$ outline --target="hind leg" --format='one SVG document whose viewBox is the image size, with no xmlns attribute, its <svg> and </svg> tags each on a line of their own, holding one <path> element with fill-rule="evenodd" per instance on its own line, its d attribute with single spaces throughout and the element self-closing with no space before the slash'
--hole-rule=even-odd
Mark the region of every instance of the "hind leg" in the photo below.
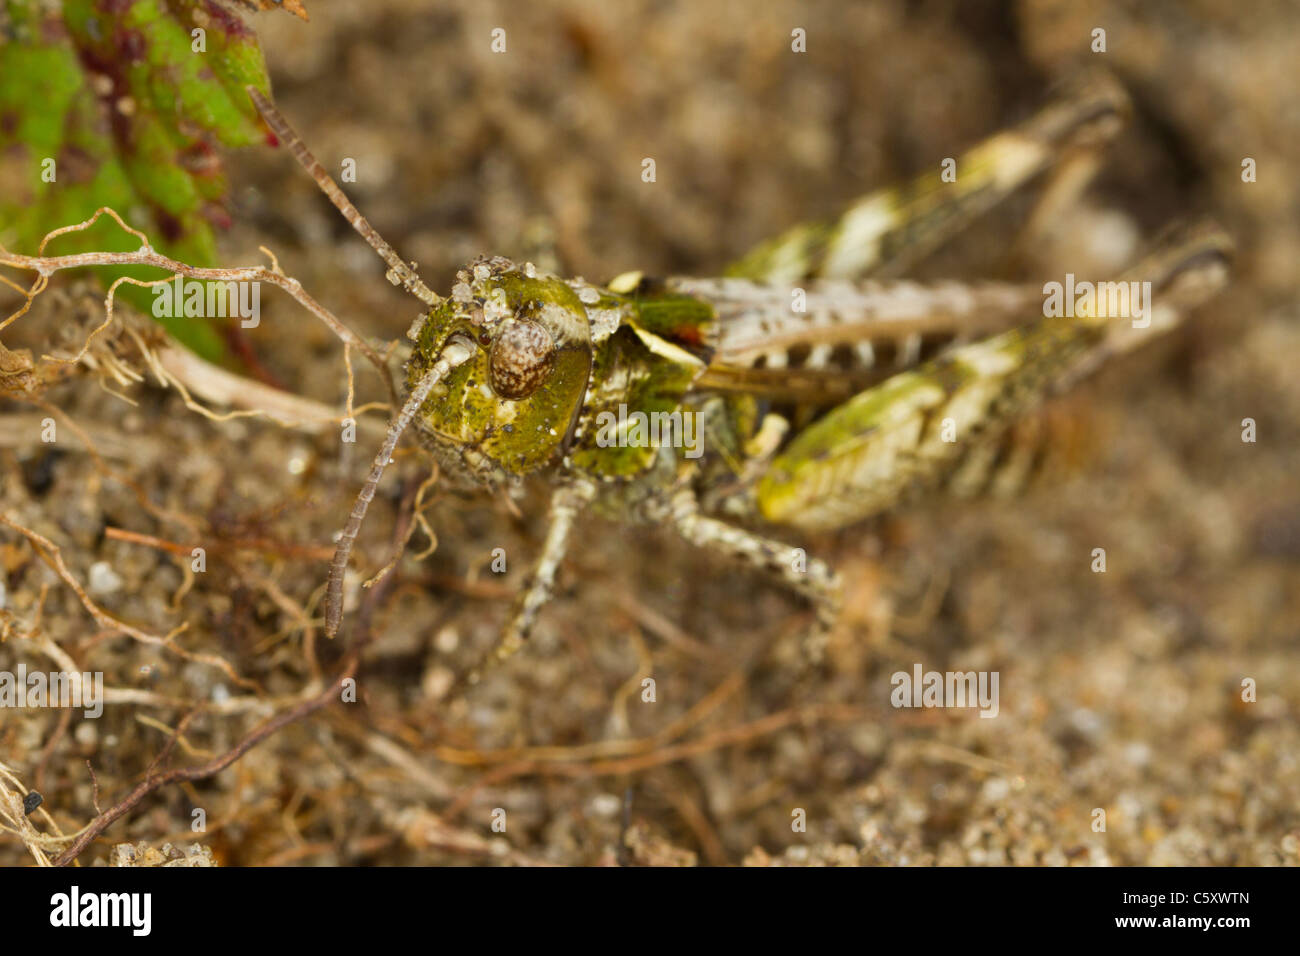
<svg viewBox="0 0 1300 956">
<path fill-rule="evenodd" d="M 1130 107 L 1125 93 L 1107 74 L 1099 73 L 1084 75 L 1064 91 L 1062 95 L 1021 124 L 994 135 L 956 157 L 955 179 L 938 168 L 899 185 L 880 189 L 852 202 L 838 218 L 830 221 L 800 225 L 750 251 L 728 269 L 728 275 L 784 283 L 810 278 L 854 278 L 866 275 L 899 275 L 1026 183 L 1081 151 L 1096 151 L 1121 129 Z M 1077 166 L 1071 176 L 1087 170 Z"/>
</svg>

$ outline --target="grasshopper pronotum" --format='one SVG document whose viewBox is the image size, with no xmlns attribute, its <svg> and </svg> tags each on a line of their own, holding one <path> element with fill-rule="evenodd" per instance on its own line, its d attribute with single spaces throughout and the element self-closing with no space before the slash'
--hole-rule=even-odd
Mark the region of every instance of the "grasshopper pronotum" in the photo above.
<svg viewBox="0 0 1300 956">
<path fill-rule="evenodd" d="M 933 173 L 859 199 L 834 222 L 802 226 L 752 251 L 720 279 L 619 277 L 604 286 L 562 278 L 498 257 L 481 257 L 461 272 L 448 298 L 435 295 L 356 210 L 272 105 L 254 89 L 249 92 L 268 124 L 389 267 L 388 276 L 426 306 L 408 333 L 414 347 L 406 366 L 406 399 L 394 418 L 338 542 L 327 585 L 326 632 L 336 634 L 343 614 L 343 575 L 369 503 L 402 433 L 412 423 L 445 474 L 455 481 L 494 487 L 545 474 L 553 485 L 545 544 L 492 657 L 498 661 L 519 649 L 551 592 L 576 519 L 589 506 L 621 519 L 670 525 L 687 540 L 775 572 L 816 607 L 819 636 L 835 620 L 839 581 L 827 564 L 728 519 L 807 529 L 837 529 L 891 508 L 916 488 L 981 478 L 995 460 L 981 451 L 1029 409 L 1111 355 L 1168 328 L 1226 281 L 1229 242 L 1209 224 L 1174 230 L 1120 279 L 1150 291 L 1142 323 L 1119 321 L 1098 295 L 1067 316 L 1048 314 L 1042 285 L 938 283 L 862 277 L 898 274 L 1028 181 L 1048 172 L 1056 175 L 1056 199 L 1080 190 L 1127 113 L 1127 98 L 1107 76 L 1088 76 L 1020 125 L 993 136 L 957 158 L 955 178 Z M 666 427 L 671 440 L 648 440 L 643 424 Z M 703 444 L 683 442 L 689 418 Z"/>
</svg>

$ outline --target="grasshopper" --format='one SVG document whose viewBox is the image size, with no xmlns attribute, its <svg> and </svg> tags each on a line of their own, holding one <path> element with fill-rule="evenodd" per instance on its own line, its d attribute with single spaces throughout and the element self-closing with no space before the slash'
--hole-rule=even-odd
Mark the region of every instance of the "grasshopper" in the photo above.
<svg viewBox="0 0 1300 956">
<path fill-rule="evenodd" d="M 551 275 L 501 257 L 480 257 L 460 272 L 447 298 L 435 295 L 357 211 L 270 102 L 254 89 L 248 91 L 269 126 L 389 267 L 388 278 L 420 299 L 425 309 L 410 329 L 404 396 L 337 543 L 326 588 L 326 630 L 333 637 L 343 617 L 343 577 L 366 511 L 401 436 L 411 424 L 446 476 L 458 484 L 502 489 L 538 475 L 551 483 L 548 530 L 539 556 L 487 663 L 503 660 L 522 645 L 550 597 L 578 515 L 588 508 L 619 520 L 670 525 L 686 540 L 774 573 L 817 609 L 810 658 L 838 614 L 840 582 L 826 563 L 751 527 L 760 524 L 813 532 L 842 528 L 891 509 L 920 489 L 981 483 L 997 457 L 988 452 L 1019 418 L 1109 357 L 1166 330 L 1226 282 L 1230 247 L 1224 235 L 1208 224 L 1177 229 L 1119 278 L 1151 292 L 1143 323 L 1115 319 L 1097 295 L 1066 315 L 1048 314 L 1042 285 L 998 282 L 925 284 L 894 278 L 1029 181 L 1046 176 L 1057 205 L 1083 188 L 1101 150 L 1124 124 L 1129 101 L 1110 77 L 1088 75 L 1021 124 L 986 139 L 958 158 L 956 179 L 935 173 L 861 197 L 833 221 L 797 227 L 744 256 L 720 279 L 623 275 L 603 285 Z M 698 426 L 698 442 L 682 441 L 688 422 Z M 658 440 L 646 439 L 646 422 L 660 426 Z"/>
</svg>

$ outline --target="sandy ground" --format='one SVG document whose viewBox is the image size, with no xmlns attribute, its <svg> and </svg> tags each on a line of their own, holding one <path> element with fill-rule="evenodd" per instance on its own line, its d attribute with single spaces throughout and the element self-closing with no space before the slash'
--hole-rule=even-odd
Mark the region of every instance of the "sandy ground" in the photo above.
<svg viewBox="0 0 1300 956">
<path fill-rule="evenodd" d="M 106 860 L 111 842 L 201 842 L 221 864 L 532 863 L 1295 864 L 1300 861 L 1300 493 L 1300 393 L 1294 264 L 1300 254 L 1300 111 L 1293 98 L 1300 11 L 1278 1 L 1240 18 L 1217 3 L 753 2 L 314 2 L 309 26 L 287 17 L 258 18 L 278 101 L 328 168 L 356 159 L 352 198 L 437 290 L 473 255 L 495 251 L 601 281 L 625 270 L 712 275 L 756 241 L 956 152 L 1033 109 L 1057 78 L 1100 57 L 1131 89 L 1137 112 L 1083 208 L 1040 257 L 1049 262 L 1107 236 L 1148 234 L 1173 217 L 1209 211 L 1229 228 L 1241 249 L 1231 289 L 1174 335 L 1103 370 L 1056 409 L 1088 450 L 1013 500 L 931 502 L 842 534 L 800 540 L 841 569 L 850 593 L 825 674 L 802 680 L 796 664 L 808 610 L 774 584 L 651 530 L 588 520 L 530 647 L 466 695 L 450 685 L 489 644 L 543 532 L 540 488 L 512 515 L 503 502 L 434 491 L 425 500 L 437 550 L 420 529 L 374 617 L 355 702 L 286 729 L 216 777 L 156 792 L 81 857 Z M 194 701 L 206 701 L 173 761 L 195 762 L 228 749 L 260 717 L 290 703 L 340 656 L 313 625 L 328 549 L 376 441 L 372 429 L 342 458 L 334 435 L 302 435 L 253 421 L 210 423 L 158 389 L 134 388 L 135 408 L 82 379 L 47 395 L 95 438 L 105 460 L 5 438 L 0 502 L 16 519 L 58 543 L 70 571 L 105 609 L 156 634 L 188 621 L 180 646 L 227 659 L 246 687 L 218 668 L 98 628 L 69 590 L 12 531 L 0 532 L 8 608 L 29 622 L 42 596 L 39 633 L 0 644 L 0 667 L 49 665 L 38 645 L 49 640 L 122 691 L 98 721 L 47 710 L 0 717 L 0 755 L 68 834 L 126 793 Z M 221 242 L 227 264 L 255 261 L 263 244 L 324 303 L 376 340 L 399 339 L 416 309 L 382 279 L 380 265 L 283 152 L 258 149 L 231 159 L 236 227 Z M 323 402 L 342 403 L 347 387 L 338 342 L 284 296 L 269 297 L 250 344 L 276 381 Z M 928 670 L 997 670 L 1001 712 L 893 709 L 889 675 L 918 663 Z M 1021 205 L 1011 204 L 924 267 L 928 275 L 1003 276 Z M 400 495 L 420 485 L 428 464 L 408 450 L 375 505 L 358 553 L 366 570 L 387 561 Z M 94 321 L 94 299 L 47 295 L 24 324 L 38 347 L 58 324 Z M 189 578 L 186 559 L 104 533 L 109 526 L 212 548 L 209 571 Z M 31 861 L 21 842 L 4 838 L 0 863 Z M 374 374 L 358 372 L 360 398 L 383 397 Z M 504 579 L 486 566 L 498 546 L 511 557 Z M 790 53 L 792 28 L 807 30 L 808 53 Z M 1257 159 L 1258 182 L 1241 182 L 1242 157 Z M 120 474 L 133 476 L 155 507 L 145 509 Z M 1108 30 L 1105 55 L 1088 49 L 1096 26 Z M 507 53 L 489 51 L 496 26 L 506 28 Z M 656 159 L 657 183 L 640 181 L 645 156 Z M 1257 422 L 1257 442 L 1240 440 L 1245 417 Z M 1105 574 L 1089 570 L 1097 547 L 1108 554 Z M 642 702 L 644 677 L 656 680 L 656 702 Z"/>
</svg>

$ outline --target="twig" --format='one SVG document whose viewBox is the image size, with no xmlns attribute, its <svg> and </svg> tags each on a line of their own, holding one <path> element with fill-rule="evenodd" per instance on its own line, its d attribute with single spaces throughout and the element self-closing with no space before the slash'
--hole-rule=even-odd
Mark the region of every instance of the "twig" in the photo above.
<svg viewBox="0 0 1300 956">
<path fill-rule="evenodd" d="M 173 783 L 200 779 L 211 776 L 227 768 L 250 750 L 281 729 L 303 718 L 337 699 L 342 682 L 353 675 L 357 661 L 355 653 L 346 660 L 342 672 L 325 690 L 293 707 L 262 722 L 228 751 L 213 759 L 195 766 L 178 768 L 155 776 L 151 775 L 139 784 L 121 801 L 96 817 L 77 837 L 69 847 L 54 860 L 55 866 L 64 866 L 71 862 L 101 833 L 115 821 L 129 812 L 148 795 L 163 786 Z M 162 753 L 166 754 L 177 739 L 175 733 Z M 176 734 L 181 733 L 185 724 L 183 720 Z"/>
<path fill-rule="evenodd" d="M 148 633 L 106 612 L 93 602 L 65 564 L 59 547 L 47 538 L 15 521 L 7 513 L 0 513 L 0 524 L 11 528 L 27 538 L 40 558 L 55 571 L 74 593 L 95 621 L 104 629 L 123 633 L 143 643 L 164 647 L 184 658 L 213 666 L 222 671 L 232 681 L 250 689 L 258 690 L 256 682 L 240 676 L 229 662 L 218 656 L 188 651 L 174 643 L 174 638 L 189 626 L 183 623 L 164 637 Z"/>
<path fill-rule="evenodd" d="M 869 719 L 872 713 L 862 708 L 839 704 L 830 704 L 787 709 L 748 723 L 714 732 L 695 739 L 634 756 L 577 763 L 565 763 L 530 760 L 500 766 L 463 791 L 443 812 L 449 821 L 463 811 L 475 794 L 486 787 L 514 777 L 536 775 L 581 778 L 627 774 L 674 763 L 773 734 L 793 725 L 827 722 L 843 723 Z"/>
<path fill-rule="evenodd" d="M 39 273 L 33 285 L 23 293 L 27 301 L 19 311 L 0 322 L 0 331 L 26 312 L 34 298 L 47 288 L 49 276 L 58 271 L 92 266 L 121 265 L 150 266 L 198 280 L 225 281 L 265 281 L 282 289 L 327 326 L 345 343 L 358 349 L 378 370 L 395 408 L 401 406 L 389 367 L 369 344 L 305 291 L 298 280 L 262 266 L 242 267 L 230 269 L 194 267 L 155 252 L 145 234 L 128 226 L 114 209 L 101 206 L 87 221 L 52 231 L 41 242 L 37 257 L 13 254 L 0 245 L 0 264 Z M 58 235 L 88 229 L 106 213 L 123 229 L 141 240 L 141 248 L 134 252 L 96 252 L 51 256 L 43 256 L 46 245 Z M 105 299 L 106 319 L 90 334 L 79 355 L 55 361 L 79 362 L 94 336 L 112 322 L 115 289 L 124 282 L 139 285 L 148 283 L 122 276 L 111 285 Z"/>
<path fill-rule="evenodd" d="M 210 552 L 249 550 L 278 556 L 311 560 L 326 560 L 332 556 L 334 549 L 321 546 L 288 543 L 264 538 L 213 538 L 204 540 L 203 547 Z M 174 555 L 189 558 L 197 545 L 172 541 L 147 534 L 109 525 L 104 530 L 105 536 L 111 539 L 153 547 Z"/>
<path fill-rule="evenodd" d="M 370 590 L 359 611 L 354 645 L 345 658 L 338 676 L 321 692 L 262 722 L 225 753 L 199 765 L 175 769 L 155 776 L 152 771 L 170 752 L 197 711 L 185 716 L 150 768 L 149 774 L 125 798 L 105 812 L 98 814 L 86 828 L 79 832 L 71 845 L 55 859 L 54 866 L 64 866 L 71 862 L 101 833 L 115 821 L 128 813 L 152 792 L 171 783 L 186 782 L 209 777 L 229 767 L 250 750 L 283 728 L 306 717 L 339 698 L 343 683 L 354 675 L 364 646 L 373 638 L 372 620 L 375 609 L 387 594 L 392 578 L 387 578 Z M 411 520 L 408 508 L 404 508 L 393 534 L 397 541 L 404 540 Z M 410 504 L 414 496 L 414 487 L 404 497 L 404 503 Z"/>
</svg>

